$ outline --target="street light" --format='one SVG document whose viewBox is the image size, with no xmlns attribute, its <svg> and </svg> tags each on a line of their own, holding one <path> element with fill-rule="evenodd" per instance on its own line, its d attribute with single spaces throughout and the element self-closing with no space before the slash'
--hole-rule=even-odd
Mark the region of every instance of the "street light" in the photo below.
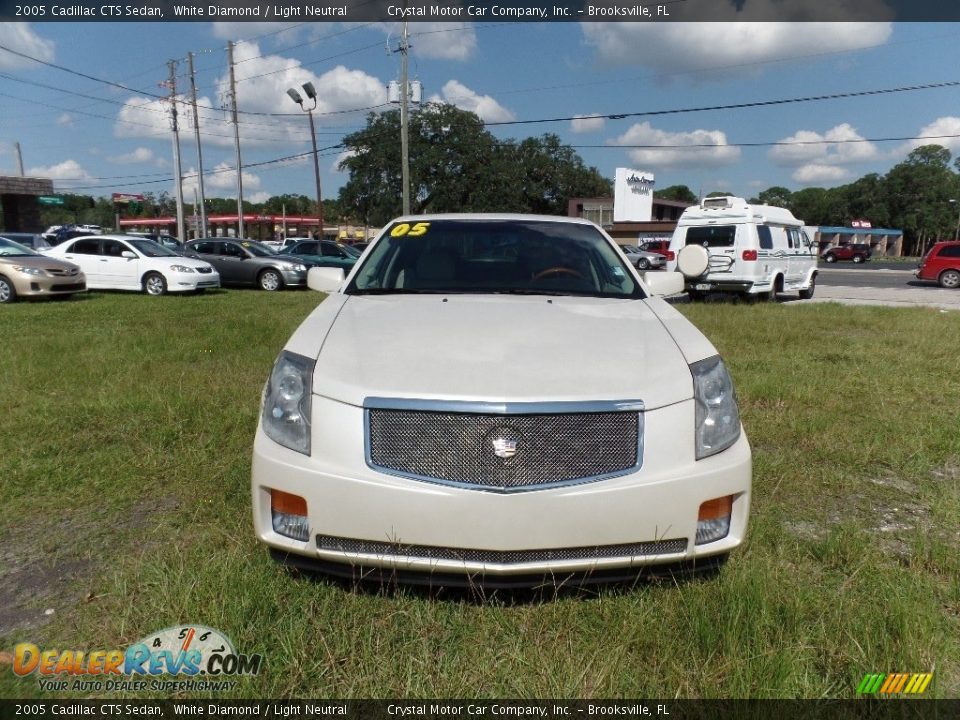
<svg viewBox="0 0 960 720">
<path fill-rule="evenodd" d="M 316 193 L 319 229 L 319 236 L 323 237 L 324 228 L 323 211 L 318 153 L 316 141 L 316 136 L 312 114 L 313 110 L 317 108 L 317 94 L 312 82 L 308 82 L 301 85 L 308 98 L 313 100 L 313 106 L 309 108 L 304 106 L 304 99 L 297 90 L 292 88 L 287 90 L 287 95 L 308 114 L 313 152 Z"/>
</svg>

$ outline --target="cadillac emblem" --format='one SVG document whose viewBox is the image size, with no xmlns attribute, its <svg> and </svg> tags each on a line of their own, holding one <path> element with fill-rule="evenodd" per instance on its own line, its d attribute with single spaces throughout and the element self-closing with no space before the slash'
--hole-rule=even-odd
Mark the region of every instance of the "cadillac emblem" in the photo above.
<svg viewBox="0 0 960 720">
<path fill-rule="evenodd" d="M 492 440 L 493 451 L 496 456 L 503 459 L 508 459 L 513 457 L 517 453 L 519 442 L 515 436 L 500 434 Z"/>
</svg>

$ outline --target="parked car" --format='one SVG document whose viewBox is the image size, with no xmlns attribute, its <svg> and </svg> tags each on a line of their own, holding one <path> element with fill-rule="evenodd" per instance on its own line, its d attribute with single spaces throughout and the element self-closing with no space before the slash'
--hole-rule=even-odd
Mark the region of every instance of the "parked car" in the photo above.
<svg viewBox="0 0 960 720">
<path fill-rule="evenodd" d="M 339 267 L 349 272 L 362 253 L 344 245 L 331 241 L 303 240 L 288 247 L 284 252 L 290 255 L 302 258 L 313 266 L 322 267 Z"/>
<path fill-rule="evenodd" d="M 851 261 L 855 263 L 863 263 L 870 259 L 872 255 L 872 251 L 870 246 L 866 244 L 851 244 L 828 247 L 821 255 L 824 261 L 828 263 L 834 263 L 840 261 Z"/>
<path fill-rule="evenodd" d="M 190 241 L 184 245 L 184 256 L 200 259 L 213 265 L 220 272 L 221 282 L 225 285 L 238 285 L 255 286 L 264 290 L 273 291 L 288 287 L 305 286 L 308 263 L 303 259 L 290 255 L 278 254 L 268 247 L 256 241 L 243 239 L 208 238 Z"/>
<path fill-rule="evenodd" d="M 631 263 L 639 270 L 659 269 L 664 267 L 666 263 L 666 257 L 658 253 L 648 252 L 641 250 L 637 247 L 633 246 L 621 246 Z"/>
<path fill-rule="evenodd" d="M 646 252 L 656 253 L 662 255 L 666 258 L 669 258 L 670 254 L 670 240 L 651 240 L 640 243 L 639 249 Z"/>
<path fill-rule="evenodd" d="M 50 244 L 46 241 L 42 234 L 34 233 L 11 232 L 3 231 L 0 235 L 2 237 L 25 246 L 34 250 L 39 250 L 45 248 L 49 248 Z"/>
<path fill-rule="evenodd" d="M 43 238 L 52 244 L 56 237 L 56 233 L 64 226 L 60 225 L 51 225 L 41 234 Z"/>
<path fill-rule="evenodd" d="M 95 224 L 79 224 L 74 226 L 74 229 L 83 232 L 87 234 L 102 234 L 104 229 L 100 226 Z"/>
<path fill-rule="evenodd" d="M 70 296 L 76 293 L 86 291 L 86 277 L 78 265 L 40 254 L 31 249 L 4 236 L 0 236 L 0 303 L 11 303 L 22 297 Z"/>
<path fill-rule="evenodd" d="M 918 279 L 937 281 L 942 288 L 956 289 L 960 286 L 960 241 L 941 241 L 934 244 L 923 258 L 921 264 L 915 274 Z"/>
<path fill-rule="evenodd" d="M 264 390 L 251 467 L 255 534 L 279 560 L 358 577 L 386 576 L 412 582 L 514 584 L 584 582 L 635 577 L 644 567 L 683 562 L 713 568 L 745 539 L 751 486 L 751 451 L 740 422 L 732 380 L 716 349 L 683 315 L 659 296 L 683 291 L 679 272 L 639 275 L 600 226 L 580 218 L 465 214 L 404 217 L 389 223 L 346 279 L 341 268 L 321 267 L 309 270 L 310 288 L 330 294 L 293 334 L 277 359 Z"/>
<path fill-rule="evenodd" d="M 77 226 L 73 225 L 64 225 L 54 232 L 53 237 L 47 239 L 51 246 L 55 246 L 74 238 L 88 236 L 96 234 L 86 230 L 81 229 Z"/>
<path fill-rule="evenodd" d="M 88 287 L 92 289 L 109 289 L 142 291 L 157 296 L 170 292 L 200 291 L 220 287 L 220 276 L 210 264 L 196 259 L 182 257 L 151 240 L 124 235 L 95 235 L 75 238 L 46 251 L 47 255 L 68 260 L 80 266 L 86 274 Z"/>
<path fill-rule="evenodd" d="M 183 243 L 177 237 L 164 233 L 140 232 L 129 232 L 128 234 L 132 236 L 141 237 L 154 241 L 173 251 L 177 254 L 182 254 Z"/>
</svg>

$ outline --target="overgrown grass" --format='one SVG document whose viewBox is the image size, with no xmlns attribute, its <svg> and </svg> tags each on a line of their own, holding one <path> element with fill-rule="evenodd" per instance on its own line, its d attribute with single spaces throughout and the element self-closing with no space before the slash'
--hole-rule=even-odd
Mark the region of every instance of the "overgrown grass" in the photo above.
<svg viewBox="0 0 960 720">
<path fill-rule="evenodd" d="M 52 621 L 0 637 L 0 651 L 24 640 L 62 649 L 122 648 L 156 630 L 180 623 L 201 623 L 224 631 L 240 651 L 263 653 L 266 667 L 258 677 L 239 681 L 234 697 L 851 697 L 865 672 L 934 671 L 932 696 L 960 697 L 960 356 L 956 352 L 960 315 L 933 311 L 814 305 L 802 307 L 710 303 L 680 307 L 723 352 L 737 383 L 743 420 L 754 449 L 754 492 L 749 540 L 715 580 L 608 588 L 589 595 L 437 597 L 414 591 L 379 593 L 285 572 L 253 539 L 249 505 L 249 464 L 260 391 L 276 352 L 318 299 L 312 292 L 271 294 L 233 291 L 184 298 L 97 294 L 70 302 L 18 304 L 0 312 L 0 362 L 5 398 L 0 427 L 0 582 L 17 584 L 4 598 L 30 612 L 53 608 Z M 40 695 L 34 677 L 22 681 L 0 664 L 0 697 Z"/>
</svg>

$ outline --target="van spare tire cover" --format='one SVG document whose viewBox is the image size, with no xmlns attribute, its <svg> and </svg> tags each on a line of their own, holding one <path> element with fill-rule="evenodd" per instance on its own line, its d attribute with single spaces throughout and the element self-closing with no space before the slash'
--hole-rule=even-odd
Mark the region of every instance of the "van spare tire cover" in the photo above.
<svg viewBox="0 0 960 720">
<path fill-rule="evenodd" d="M 678 251 L 677 258 L 677 268 L 685 277 L 692 278 L 699 277 L 705 273 L 709 264 L 709 255 L 706 249 L 700 245 L 688 245 Z"/>
</svg>

